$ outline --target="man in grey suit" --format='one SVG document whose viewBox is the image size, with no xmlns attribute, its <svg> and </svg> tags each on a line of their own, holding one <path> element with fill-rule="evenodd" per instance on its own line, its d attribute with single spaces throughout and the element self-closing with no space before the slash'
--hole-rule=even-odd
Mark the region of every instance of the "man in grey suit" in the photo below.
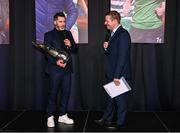
<svg viewBox="0 0 180 133">
<path fill-rule="evenodd" d="M 113 81 L 117 87 L 121 84 L 119 80 L 122 76 L 128 81 L 130 81 L 131 77 L 130 55 L 130 50 L 131 40 L 128 31 L 123 28 L 120 23 L 120 18 L 121 20 L 120 14 L 116 11 L 111 11 L 105 14 L 105 21 L 104 23 L 107 29 L 110 31 L 111 35 L 108 41 L 109 42 L 104 42 L 103 46 L 104 48 L 105 54 L 107 58 L 106 73 L 106 83 L 112 82 Z M 127 109 L 128 95 L 129 92 L 127 92 L 114 98 L 111 98 L 108 94 L 107 97 L 107 107 L 101 119 L 95 121 L 96 123 L 107 126 L 109 128 L 117 127 L 118 128 L 124 126 Z M 115 119 L 115 123 L 113 123 L 114 121 L 114 117 Z"/>
</svg>

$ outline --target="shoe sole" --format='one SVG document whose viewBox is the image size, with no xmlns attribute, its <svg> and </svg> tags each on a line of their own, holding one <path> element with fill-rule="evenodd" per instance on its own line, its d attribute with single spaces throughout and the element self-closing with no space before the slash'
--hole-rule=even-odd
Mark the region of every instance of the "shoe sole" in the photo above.
<svg viewBox="0 0 180 133">
<path fill-rule="evenodd" d="M 75 122 L 71 123 L 67 123 L 63 121 L 59 121 L 57 122 L 69 125 L 73 125 L 74 123 Z"/>
<path fill-rule="evenodd" d="M 46 126 L 50 128 L 55 127 L 55 125 L 49 126 L 48 125 Z"/>
</svg>

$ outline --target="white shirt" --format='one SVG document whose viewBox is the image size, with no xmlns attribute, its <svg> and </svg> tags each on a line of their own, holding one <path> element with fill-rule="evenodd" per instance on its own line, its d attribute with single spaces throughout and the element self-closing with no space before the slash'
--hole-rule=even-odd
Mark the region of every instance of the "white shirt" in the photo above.
<svg viewBox="0 0 180 133">
<path fill-rule="evenodd" d="M 121 25 L 119 24 L 111 33 L 111 37 Z"/>
</svg>

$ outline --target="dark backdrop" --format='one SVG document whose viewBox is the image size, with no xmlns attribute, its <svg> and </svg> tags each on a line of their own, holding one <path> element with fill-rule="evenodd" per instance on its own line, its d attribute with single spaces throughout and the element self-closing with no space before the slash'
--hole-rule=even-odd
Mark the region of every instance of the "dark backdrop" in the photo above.
<svg viewBox="0 0 180 133">
<path fill-rule="evenodd" d="M 35 21 L 34 0 L 10 0 L 11 32 L 11 45 L 0 45 L 0 110 L 20 110 L 22 109 L 45 110 L 49 88 L 48 79 L 44 72 L 46 61 L 43 54 L 33 48 L 30 42 L 35 40 Z M 180 29 L 179 25 L 180 21 L 180 4 L 179 0 L 166 0 L 167 5 L 166 8 L 166 21 L 165 44 L 161 45 L 149 44 L 132 44 L 131 54 L 132 60 L 133 83 L 132 86 L 133 90 L 131 92 L 129 106 L 129 110 L 134 111 L 148 111 L 153 110 L 158 111 L 160 110 L 165 111 L 169 110 L 174 111 L 180 110 L 180 86 L 179 82 L 180 78 L 180 59 L 179 61 L 180 53 Z M 74 60 L 74 66 L 75 70 L 73 74 L 72 91 L 69 103 L 69 109 L 74 110 L 102 110 L 105 106 L 105 93 L 102 87 L 104 79 L 104 56 L 102 46 L 104 38 L 104 15 L 109 9 L 109 2 L 105 0 L 89 0 L 89 44 L 80 44 L 78 54 L 73 56 Z"/>
</svg>

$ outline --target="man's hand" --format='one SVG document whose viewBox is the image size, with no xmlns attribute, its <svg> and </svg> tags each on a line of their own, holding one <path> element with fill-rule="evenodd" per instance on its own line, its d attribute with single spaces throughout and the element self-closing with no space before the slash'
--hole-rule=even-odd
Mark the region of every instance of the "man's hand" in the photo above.
<svg viewBox="0 0 180 133">
<path fill-rule="evenodd" d="M 71 47 L 71 43 L 69 39 L 65 39 L 64 42 L 67 47 Z"/>
<path fill-rule="evenodd" d="M 165 12 L 164 8 L 159 7 L 155 9 L 155 13 L 160 17 L 164 15 L 165 13 Z"/>
<path fill-rule="evenodd" d="M 129 13 L 131 9 L 131 4 L 132 6 L 131 0 L 126 0 L 123 5 L 123 8 L 122 13 L 124 16 L 128 16 Z"/>
<path fill-rule="evenodd" d="M 56 61 L 56 65 L 58 65 L 60 67 L 65 68 L 66 64 L 65 62 L 64 64 L 64 61 L 60 59 Z"/>
<path fill-rule="evenodd" d="M 161 6 L 156 8 L 155 9 L 155 13 L 160 17 L 165 15 L 165 2 L 162 2 Z"/>
<path fill-rule="evenodd" d="M 107 51 L 108 46 L 108 42 L 104 42 L 103 46 L 105 51 L 106 49 Z"/>
<path fill-rule="evenodd" d="M 119 86 L 120 84 L 120 80 L 115 78 L 114 77 L 113 81 L 116 86 Z"/>
</svg>

